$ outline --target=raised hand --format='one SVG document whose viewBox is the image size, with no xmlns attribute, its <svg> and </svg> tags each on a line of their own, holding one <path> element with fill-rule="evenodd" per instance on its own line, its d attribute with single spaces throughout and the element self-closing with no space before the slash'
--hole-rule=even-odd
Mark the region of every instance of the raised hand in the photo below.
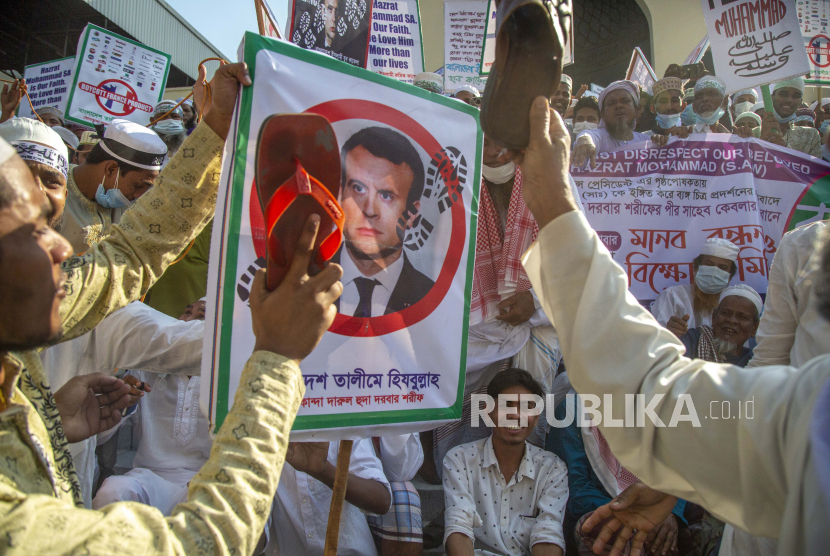
<svg viewBox="0 0 830 556">
<path fill-rule="evenodd" d="M 194 86 L 194 98 L 197 108 L 201 111 L 204 104 L 204 121 L 221 137 L 225 139 L 228 133 L 239 90 L 239 83 L 249 87 L 252 83 L 246 63 L 223 64 L 217 69 L 208 86 L 210 87 L 209 103 L 205 105 L 203 96 L 205 92 L 200 89 L 205 77 L 204 68 L 200 67 L 196 86 Z"/>
<path fill-rule="evenodd" d="M 666 324 L 666 328 L 677 336 L 678 338 L 684 335 L 688 330 L 688 322 L 690 319 L 690 315 L 686 314 L 681 318 L 672 315 Z"/>
<path fill-rule="evenodd" d="M 25 79 L 17 80 L 11 85 L 7 84 L 3 85 L 2 93 L 0 93 L 0 105 L 2 108 L 2 116 L 0 116 L 0 123 L 4 122 L 11 118 L 18 108 L 22 98 L 26 86 Z"/>
</svg>

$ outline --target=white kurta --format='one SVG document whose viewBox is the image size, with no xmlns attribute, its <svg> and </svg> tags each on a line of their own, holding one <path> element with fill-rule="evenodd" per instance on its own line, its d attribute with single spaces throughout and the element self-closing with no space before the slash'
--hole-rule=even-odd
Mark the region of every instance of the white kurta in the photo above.
<svg viewBox="0 0 830 556">
<path fill-rule="evenodd" d="M 619 461 L 651 487 L 702 505 L 717 517 L 759 536 L 779 537 L 779 555 L 823 554 L 830 545 L 830 506 L 822 494 L 819 467 L 826 469 L 826 460 L 815 457 L 809 429 L 816 418 L 812 412 L 830 377 L 830 355 L 818 356 L 799 368 L 779 366 L 750 369 L 684 358 L 684 347 L 672 333 L 659 325 L 628 291 L 626 273 L 614 260 L 581 214 L 568 212 L 541 229 L 537 244 L 525 255 L 524 265 L 543 306 L 558 330 L 572 385 L 580 394 L 612 395 L 614 419 L 625 419 L 625 394 L 644 394 L 647 402 L 660 393 L 665 396 L 654 409 L 664 424 L 669 424 L 681 394 L 693 403 L 702 426 L 680 421 L 676 427 L 657 427 L 647 418 L 644 427 L 607 427 L 605 419 L 599 427 Z M 734 412 L 740 401 L 754 400 L 754 419 L 705 419 L 711 401 L 729 401 Z M 690 414 L 688 403 L 681 413 Z"/>
<path fill-rule="evenodd" d="M 385 476 L 391 482 L 403 482 L 410 481 L 414 478 L 424 461 L 424 455 L 418 432 L 403 435 L 385 436 L 379 438 L 380 450 L 380 458 Z"/>
<path fill-rule="evenodd" d="M 690 318 L 687 324 L 689 329 L 696 328 L 705 325 L 711 326 L 712 319 L 710 314 L 696 315 L 693 306 L 694 284 L 684 284 L 670 287 L 661 292 L 652 304 L 651 312 L 654 317 L 662 326 L 666 325 L 671 316 L 675 316 L 680 318 L 688 314 Z"/>
</svg>

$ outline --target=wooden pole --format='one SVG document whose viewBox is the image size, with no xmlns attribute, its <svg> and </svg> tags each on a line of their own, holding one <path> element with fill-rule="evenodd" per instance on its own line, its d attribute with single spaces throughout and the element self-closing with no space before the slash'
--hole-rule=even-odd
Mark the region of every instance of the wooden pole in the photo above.
<svg viewBox="0 0 830 556">
<path fill-rule="evenodd" d="M 260 4 L 260 0 L 254 0 L 259 32 L 259 34 L 264 36 L 266 35 L 265 26 L 262 16 L 262 10 Z"/>
<path fill-rule="evenodd" d="M 350 459 L 353 443 L 351 440 L 341 440 L 339 444 L 339 450 L 335 474 L 332 497 L 330 508 L 330 513 L 328 519 L 324 552 L 324 556 L 336 556 L 337 552 L 339 537 L 339 530 L 343 506 L 345 499 L 346 490 L 349 471 Z"/>
</svg>

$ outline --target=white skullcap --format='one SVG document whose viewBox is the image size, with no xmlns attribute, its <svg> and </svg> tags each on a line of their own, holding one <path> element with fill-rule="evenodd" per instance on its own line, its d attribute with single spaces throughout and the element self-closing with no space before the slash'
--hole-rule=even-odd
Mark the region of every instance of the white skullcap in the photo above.
<svg viewBox="0 0 830 556">
<path fill-rule="evenodd" d="M 722 238 L 708 238 L 704 243 L 700 253 L 702 255 L 709 255 L 730 260 L 734 262 L 736 261 L 739 253 L 739 248 L 731 242 Z"/>
<path fill-rule="evenodd" d="M 79 146 L 79 140 L 77 136 L 72 132 L 64 127 L 59 126 L 55 126 L 51 128 L 51 129 L 60 135 L 64 142 L 70 146 L 73 150 L 77 150 Z"/>
<path fill-rule="evenodd" d="M 751 108 L 750 110 L 753 114 L 754 113 L 758 110 L 762 109 L 766 109 L 763 101 L 755 103 Z"/>
<path fill-rule="evenodd" d="M 759 126 L 763 124 L 760 116 L 751 111 L 750 111 L 739 114 L 736 118 L 735 121 L 736 124 L 743 119 L 751 119 L 755 121 Z"/>
<path fill-rule="evenodd" d="M 44 114 L 51 114 L 57 117 L 61 121 L 61 125 L 65 123 L 64 114 L 62 111 L 54 107 L 46 106 L 35 111 L 40 117 Z"/>
<path fill-rule="evenodd" d="M 751 301 L 757 309 L 759 315 L 761 314 L 763 307 L 763 303 L 759 294 L 750 286 L 743 284 L 739 284 L 730 286 L 723 290 L 720 295 L 719 302 L 722 302 L 726 297 L 733 296 L 743 297 Z"/>
<path fill-rule="evenodd" d="M 573 83 L 572 79 L 569 75 L 562 73 L 561 76 L 560 82 L 563 83 L 567 84 L 569 88 L 569 90 L 573 90 Z"/>
<path fill-rule="evenodd" d="M 747 89 L 736 92 L 732 95 L 732 99 L 735 100 L 743 95 L 750 95 L 754 98 L 754 102 L 758 102 L 758 96 L 757 92 L 753 89 Z"/>
<path fill-rule="evenodd" d="M 16 153 L 16 149 L 1 137 L 0 138 L 0 165 L 4 164 Z"/>
<path fill-rule="evenodd" d="M 54 129 L 39 121 L 27 118 L 15 118 L 0 124 L 0 137 L 9 142 L 23 159 L 48 165 L 56 169 L 66 176 L 68 171 L 68 149 L 62 138 Z"/>
<path fill-rule="evenodd" d="M 190 99 L 184 100 L 184 97 L 180 97 L 175 100 L 176 105 L 177 104 L 181 102 L 182 102 L 183 105 L 186 104 L 191 106 L 192 108 L 193 104 L 193 103 L 192 99 Z"/>
<path fill-rule="evenodd" d="M 774 84 L 774 88 L 773 91 L 782 88 L 793 88 L 799 90 L 803 94 L 805 89 L 805 85 L 803 77 L 794 77 L 787 80 L 782 81 Z"/>
<path fill-rule="evenodd" d="M 423 72 L 416 75 L 413 80 L 413 85 L 420 88 L 439 94 L 443 94 L 443 76 L 430 72 Z"/>
<path fill-rule="evenodd" d="M 716 76 L 706 75 L 697 80 L 694 89 L 695 93 L 703 89 L 712 88 L 718 90 L 721 95 L 724 95 L 726 90 L 726 86 L 725 82 Z"/>
<path fill-rule="evenodd" d="M 460 85 L 456 88 L 455 92 L 456 94 L 461 91 L 466 91 L 472 94 L 476 97 L 480 96 L 479 90 L 473 86 L 464 84 L 465 85 Z"/>
<path fill-rule="evenodd" d="M 155 132 L 145 127 L 130 121 L 122 119 L 114 119 L 106 128 L 103 139 L 98 143 L 104 151 L 113 157 L 130 165 L 149 170 L 160 170 L 168 149 L 166 145 Z"/>
<path fill-rule="evenodd" d="M 823 107 L 829 104 L 830 104 L 830 97 L 826 97 L 821 99 L 821 106 Z"/>
</svg>

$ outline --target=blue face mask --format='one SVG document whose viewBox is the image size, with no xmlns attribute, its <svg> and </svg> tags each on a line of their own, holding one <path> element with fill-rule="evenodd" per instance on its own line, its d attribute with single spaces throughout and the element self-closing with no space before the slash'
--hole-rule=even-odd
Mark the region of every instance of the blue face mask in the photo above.
<svg viewBox="0 0 830 556">
<path fill-rule="evenodd" d="M 683 124 L 687 126 L 695 124 L 695 114 L 693 110 L 693 107 L 690 103 L 684 110 L 681 114 L 681 120 Z"/>
<path fill-rule="evenodd" d="M 705 118 L 702 117 L 698 114 L 696 114 L 696 121 L 699 123 L 704 123 L 710 126 L 714 125 L 723 116 L 725 112 L 722 107 L 718 107 L 711 115 Z"/>
<path fill-rule="evenodd" d="M 682 114 L 664 114 L 656 113 L 656 121 L 659 126 L 663 129 L 671 129 L 675 127 L 681 123 Z"/>
<path fill-rule="evenodd" d="M 95 195 L 96 202 L 103 207 L 112 209 L 129 207 L 132 203 L 126 197 L 117 187 L 120 174 L 120 167 L 119 169 L 116 178 L 115 186 L 109 190 L 104 189 L 103 178 L 98 188 Z"/>
<path fill-rule="evenodd" d="M 824 121 L 823 121 L 820 127 L 820 131 L 822 135 L 823 136 L 827 134 L 828 133 L 828 129 L 830 129 L 830 120 L 826 120 Z"/>
</svg>

